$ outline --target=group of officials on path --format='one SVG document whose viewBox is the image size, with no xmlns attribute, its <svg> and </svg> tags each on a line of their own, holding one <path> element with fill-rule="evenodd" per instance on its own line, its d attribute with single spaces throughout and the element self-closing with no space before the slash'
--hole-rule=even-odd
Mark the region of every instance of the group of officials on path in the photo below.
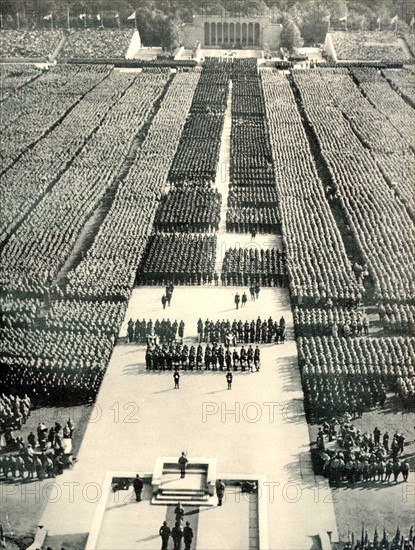
<svg viewBox="0 0 415 550">
<path fill-rule="evenodd" d="M 192 541 L 194 537 L 194 533 L 188 520 L 183 528 L 185 510 L 179 501 L 174 511 L 175 517 L 175 524 L 173 528 L 168 527 L 167 521 L 163 521 L 163 523 L 159 530 L 159 534 L 162 540 L 161 550 L 167 550 L 170 537 L 173 539 L 174 545 L 174 550 L 181 550 L 182 538 L 184 543 L 184 550 L 191 550 Z M 185 478 L 186 474 L 186 469 L 189 461 L 186 452 L 182 452 L 178 460 L 181 476 L 181 478 Z M 222 506 L 222 503 L 225 492 L 225 485 L 220 478 L 216 483 L 216 492 L 218 500 L 218 506 Z"/>
</svg>

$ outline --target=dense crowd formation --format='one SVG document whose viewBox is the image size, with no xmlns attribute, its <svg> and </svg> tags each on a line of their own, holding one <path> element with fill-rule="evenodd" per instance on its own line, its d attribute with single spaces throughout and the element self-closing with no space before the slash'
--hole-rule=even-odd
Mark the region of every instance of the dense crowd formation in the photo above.
<svg viewBox="0 0 415 550">
<path fill-rule="evenodd" d="M 169 169 L 179 142 L 182 129 L 191 104 L 192 98 L 200 76 L 196 71 L 191 73 L 178 73 L 171 82 L 159 110 L 153 119 L 151 126 L 135 160 L 127 176 L 121 183 L 108 214 L 100 228 L 93 244 L 82 261 L 69 275 L 68 292 L 76 296 L 88 296 L 109 298 L 114 297 L 125 300 L 129 298 L 135 280 L 137 265 L 145 249 L 148 236 L 151 230 L 157 202 L 166 183 Z"/>
<path fill-rule="evenodd" d="M 210 232 L 218 229 L 220 220 L 221 194 L 216 190 L 197 187 L 193 189 L 189 188 L 174 188 L 169 190 L 166 194 L 162 196 L 155 218 L 154 225 L 157 230 L 164 232 Z"/>
<path fill-rule="evenodd" d="M 412 304 L 381 303 L 378 307 L 379 318 L 382 324 L 387 331 L 396 332 L 402 334 L 415 334 L 415 306 Z"/>
<path fill-rule="evenodd" d="M 2 30 L 0 32 L 0 58 L 15 58 L 48 59 L 50 55 L 54 52 L 63 36 L 62 30 L 53 31 L 31 30 L 33 31 L 21 30 Z"/>
<path fill-rule="evenodd" d="M 391 85 L 393 89 L 399 93 L 403 97 L 415 108 L 415 83 L 413 78 L 410 72 L 406 69 L 383 69 L 382 73 Z"/>
<path fill-rule="evenodd" d="M 373 109 L 366 107 L 358 111 L 353 120 L 354 125 L 359 126 L 362 137 L 372 150 L 372 154 L 386 180 L 409 210 L 415 220 L 415 200 L 413 194 L 413 190 L 415 183 L 415 141 L 413 129 L 415 124 L 415 116 L 413 108 L 393 90 L 384 77 L 374 68 L 354 68 L 352 73 L 364 95 L 374 107 Z"/>
<path fill-rule="evenodd" d="M 227 285 L 248 286 L 257 283 L 263 286 L 286 286 L 286 254 L 278 249 L 258 249 L 257 247 L 241 248 L 236 247 L 227 249 L 224 256 L 222 266 L 222 284 Z"/>
<path fill-rule="evenodd" d="M 153 75 L 149 74 L 113 73 L 93 90 L 94 109 L 88 109 L 88 117 L 100 125 L 55 184 L 24 220 L 23 224 L 13 233 L 3 249 L 1 280 L 4 287 L 13 290 L 43 293 L 47 285 L 51 284 L 71 252 L 82 228 L 108 189 L 114 182 L 122 166 L 137 131 L 144 126 L 156 100 L 160 95 L 166 82 L 166 76 L 159 74 Z M 80 105 L 90 102 L 83 100 Z M 19 163 L 14 166 L 18 169 Z"/>
<path fill-rule="evenodd" d="M 294 307 L 293 316 L 295 333 L 296 337 L 301 336 L 334 336 L 344 336 L 342 337 L 369 335 L 369 321 L 367 315 L 359 309 L 333 308 L 324 309 L 314 308 L 306 308 Z"/>
<path fill-rule="evenodd" d="M 257 345 L 254 350 L 251 346 L 231 349 L 215 343 L 213 345 L 207 344 L 204 348 L 200 343 L 197 347 L 178 344 L 176 346 L 158 345 L 148 346 L 146 353 L 146 369 L 149 370 L 196 370 L 229 371 L 254 372 L 259 372 L 260 368 L 260 350 Z"/>
<path fill-rule="evenodd" d="M 18 90 L 31 82 L 43 73 L 41 69 L 34 65 L 23 66 L 18 64 L 2 64 L 0 67 L 0 75 L 2 84 L 0 88 L 0 100 L 2 102 Z"/>
<path fill-rule="evenodd" d="M 250 232 L 275 233 L 280 231 L 278 212 L 274 205 L 276 201 L 275 188 L 275 177 L 272 162 L 272 158 L 265 117 L 265 108 L 257 66 L 255 59 L 235 59 L 233 65 L 231 149 L 230 174 L 230 192 L 228 200 L 228 209 L 226 217 L 226 227 L 228 231 L 241 232 Z M 269 203 L 270 193 L 273 197 L 273 201 Z"/>
<path fill-rule="evenodd" d="M 56 66 L 46 71 L 38 78 L 21 89 L 18 95 L 10 97 L 2 106 L 2 114 L 1 127 L 4 138 L 1 142 L 0 157 L 2 164 L 2 172 L 6 171 L 28 148 L 32 148 L 35 143 L 58 123 L 72 107 L 77 104 L 83 95 L 88 92 L 108 74 L 107 70 L 96 67 Z"/>
<path fill-rule="evenodd" d="M 183 339 L 185 327 L 184 321 L 177 322 L 177 320 L 172 322 L 168 319 L 157 320 L 153 323 L 151 319 L 147 321 L 144 318 L 141 322 L 138 318 L 135 322 L 131 319 L 129 319 L 127 327 L 127 337 L 129 342 L 144 343 L 153 342 L 154 339 L 162 344 L 171 344 L 176 341 L 176 338 Z"/>
<path fill-rule="evenodd" d="M 324 304 L 329 300 L 333 303 L 343 304 L 360 302 L 363 294 L 362 282 L 357 280 L 348 257 L 338 228 L 324 194 L 323 183 L 320 181 L 304 128 L 289 81 L 284 75 L 268 71 L 261 74 L 265 100 L 268 126 L 273 156 L 282 232 L 287 261 L 286 266 L 292 300 L 300 305 L 311 305 Z"/>
<path fill-rule="evenodd" d="M 64 59 L 79 59 L 83 58 L 90 59 L 106 59 L 125 58 L 133 36 L 134 29 L 89 29 L 82 30 L 73 30 L 69 32 L 64 45 L 58 56 Z"/>
<path fill-rule="evenodd" d="M 23 88 L 21 93 L 6 100 L 2 107 L 2 130 L 6 126 L 13 129 L 10 145 L 2 141 L 2 157 L 11 167 L 0 176 L 0 185 L 2 197 L 1 241 L 7 238 L 15 228 L 70 165 L 116 100 L 119 89 L 115 78 L 105 79 L 112 68 L 89 66 L 79 71 L 80 78 L 76 78 L 77 70 L 69 67 L 68 74 L 73 77 L 68 79 L 65 70 L 51 70 L 27 89 Z M 43 125 L 42 118 L 55 122 L 65 113 L 59 105 L 73 106 L 73 95 L 78 98 L 88 92 L 87 97 L 75 106 L 54 129 Z M 40 136 L 38 126 L 45 132 L 50 129 L 31 149 L 26 148 Z M 41 94 L 40 99 L 33 94 L 33 90 Z M 21 157 L 15 156 L 15 145 Z M 49 82 L 51 89 L 49 93 Z"/>
<path fill-rule="evenodd" d="M 346 338 L 325 336 L 312 338 L 298 337 L 297 342 L 300 368 L 302 375 L 306 409 L 311 418 L 332 417 L 337 413 L 342 414 L 348 410 L 354 412 L 372 408 L 377 404 L 383 405 L 386 399 L 386 391 L 392 391 L 401 395 L 404 405 L 409 405 L 414 396 L 415 380 L 415 339 L 408 337 L 380 338 Z"/>
<path fill-rule="evenodd" d="M 22 397 L 18 395 L 7 395 L 3 393 L 0 397 L 0 434 L 4 434 L 5 432 L 9 432 L 16 429 L 19 430 L 26 421 L 30 415 L 31 401 L 27 394 Z"/>
<path fill-rule="evenodd" d="M 362 31 L 348 32 L 337 31 L 329 33 L 336 53 L 337 60 L 362 61 L 374 61 L 402 62 L 407 59 L 407 55 L 398 41 L 396 34 L 392 32 Z"/>
<path fill-rule="evenodd" d="M 412 244 L 413 238 L 413 223 L 404 205 L 397 200 L 368 148 L 368 143 L 385 144 L 386 148 L 392 140 L 382 129 L 388 121 L 379 114 L 362 95 L 345 69 L 322 69 L 308 72 L 297 72 L 293 78 L 300 92 L 305 113 L 314 130 L 318 147 L 324 158 L 332 179 L 332 191 L 338 200 L 339 207 L 343 210 L 357 246 L 366 262 L 368 270 L 375 287 L 375 298 L 379 300 L 402 302 L 415 299 L 413 285 L 415 264 Z M 389 124 L 387 132 L 394 130 Z M 355 118 L 359 122 L 354 126 Z M 380 119 L 381 125 L 375 123 Z M 397 227 L 396 220 L 400 221 Z"/>
<path fill-rule="evenodd" d="M 138 279 L 141 284 L 157 284 L 172 281 L 176 284 L 203 284 L 208 282 L 208 278 L 212 279 L 214 270 L 217 244 L 217 235 L 193 235 L 157 234 L 152 236 L 144 259 L 138 273 Z"/>
<path fill-rule="evenodd" d="M 401 474 L 404 482 L 408 480 L 410 465 L 406 458 L 399 458 L 404 452 L 405 436 L 397 432 L 391 437 L 387 431 L 382 434 L 381 430 L 376 426 L 372 433 L 362 432 L 353 425 L 350 415 L 346 413 L 346 421 L 338 422 L 335 418 L 330 422 L 325 421 L 324 426 L 320 427 L 317 437 L 318 461 L 317 469 L 330 480 L 331 484 L 336 485 L 346 482 L 350 484 L 375 482 L 380 483 L 399 482 Z M 326 442 L 336 441 L 336 447 L 327 446 Z"/>
<path fill-rule="evenodd" d="M 180 139 L 180 142 L 169 173 L 169 182 L 179 186 L 196 185 L 209 186 L 215 179 L 219 154 L 227 99 L 229 91 L 229 83 L 231 71 L 231 64 L 221 63 L 214 59 L 206 59 L 200 75 L 200 79 L 195 90 L 189 116 L 188 117 Z"/>
<path fill-rule="evenodd" d="M 286 336 L 286 326 L 284 317 L 281 317 L 279 321 L 273 320 L 270 316 L 267 321 L 258 317 L 256 321 L 244 321 L 217 320 L 216 322 L 207 319 L 204 323 L 200 317 L 197 324 L 198 342 L 212 343 L 214 344 L 221 343 L 228 347 L 231 345 L 235 346 L 242 343 L 248 344 L 249 343 L 284 343 Z"/>
<path fill-rule="evenodd" d="M 116 338 L 126 310 L 126 302 L 115 301 L 92 301 L 70 300 L 57 300 L 52 301 L 43 322 L 43 327 L 51 331 L 67 331 L 77 334 L 93 334 Z"/>
</svg>

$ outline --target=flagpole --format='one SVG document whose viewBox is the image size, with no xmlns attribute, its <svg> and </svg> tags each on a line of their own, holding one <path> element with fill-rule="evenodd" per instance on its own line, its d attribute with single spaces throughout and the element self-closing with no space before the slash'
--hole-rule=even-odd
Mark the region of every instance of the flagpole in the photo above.
<svg viewBox="0 0 415 550">
<path fill-rule="evenodd" d="M 67 5 L 67 27 L 69 31 L 70 29 L 70 18 L 69 5 Z"/>
<path fill-rule="evenodd" d="M 19 11 L 17 11 L 17 29 L 20 30 L 20 20 Z"/>
<path fill-rule="evenodd" d="M 52 32 L 54 30 L 53 23 L 53 14 L 51 11 L 51 19 L 50 17 L 51 23 L 51 28 Z"/>
</svg>

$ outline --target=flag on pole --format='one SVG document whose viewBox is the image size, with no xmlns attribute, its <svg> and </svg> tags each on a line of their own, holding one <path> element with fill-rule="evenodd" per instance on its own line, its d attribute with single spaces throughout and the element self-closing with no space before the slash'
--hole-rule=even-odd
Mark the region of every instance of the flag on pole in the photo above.
<svg viewBox="0 0 415 550">
<path fill-rule="evenodd" d="M 135 20 L 136 18 L 136 12 L 134 11 L 128 18 L 128 20 Z"/>
<path fill-rule="evenodd" d="M 330 16 L 331 18 L 330 14 L 326 16 L 321 20 L 324 22 L 329 22 L 330 20 Z"/>
<path fill-rule="evenodd" d="M 51 20 L 52 18 L 52 13 L 49 14 L 43 17 L 44 20 Z"/>
<path fill-rule="evenodd" d="M 347 21 L 348 16 L 346 15 L 344 16 L 339 18 L 339 21 Z"/>
<path fill-rule="evenodd" d="M 391 24 L 396 23 L 398 20 L 398 15 L 395 15 L 391 20 Z"/>
<path fill-rule="evenodd" d="M 101 15 L 98 13 L 96 16 L 97 20 L 100 21 L 101 21 Z"/>
<path fill-rule="evenodd" d="M 83 13 L 79 15 L 79 19 L 83 20 L 84 19 L 86 18 L 86 13 Z"/>
<path fill-rule="evenodd" d="M 381 23 L 381 19 L 380 15 L 377 19 L 377 24 L 380 24 Z"/>
<path fill-rule="evenodd" d="M 410 23 L 410 28 L 413 28 L 415 24 L 415 17 L 413 16 Z"/>
<path fill-rule="evenodd" d="M 114 17 L 117 19 L 119 18 L 119 14 L 117 12 Z"/>
</svg>

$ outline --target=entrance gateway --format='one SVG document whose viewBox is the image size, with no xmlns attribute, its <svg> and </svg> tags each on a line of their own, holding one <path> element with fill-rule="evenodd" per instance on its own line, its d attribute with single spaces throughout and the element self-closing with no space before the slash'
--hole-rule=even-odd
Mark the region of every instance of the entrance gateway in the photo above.
<svg viewBox="0 0 415 550">
<path fill-rule="evenodd" d="M 196 15 L 191 23 L 186 23 L 183 27 L 183 46 L 188 49 L 193 49 L 198 42 L 202 48 L 231 49 L 254 49 L 263 50 L 265 47 L 272 51 L 277 51 L 280 46 L 280 38 L 282 28 L 280 24 L 273 23 L 269 15 L 261 15 L 255 14 L 250 17 L 242 15 L 238 16 L 229 16 L 224 13 L 216 15 Z"/>
</svg>

